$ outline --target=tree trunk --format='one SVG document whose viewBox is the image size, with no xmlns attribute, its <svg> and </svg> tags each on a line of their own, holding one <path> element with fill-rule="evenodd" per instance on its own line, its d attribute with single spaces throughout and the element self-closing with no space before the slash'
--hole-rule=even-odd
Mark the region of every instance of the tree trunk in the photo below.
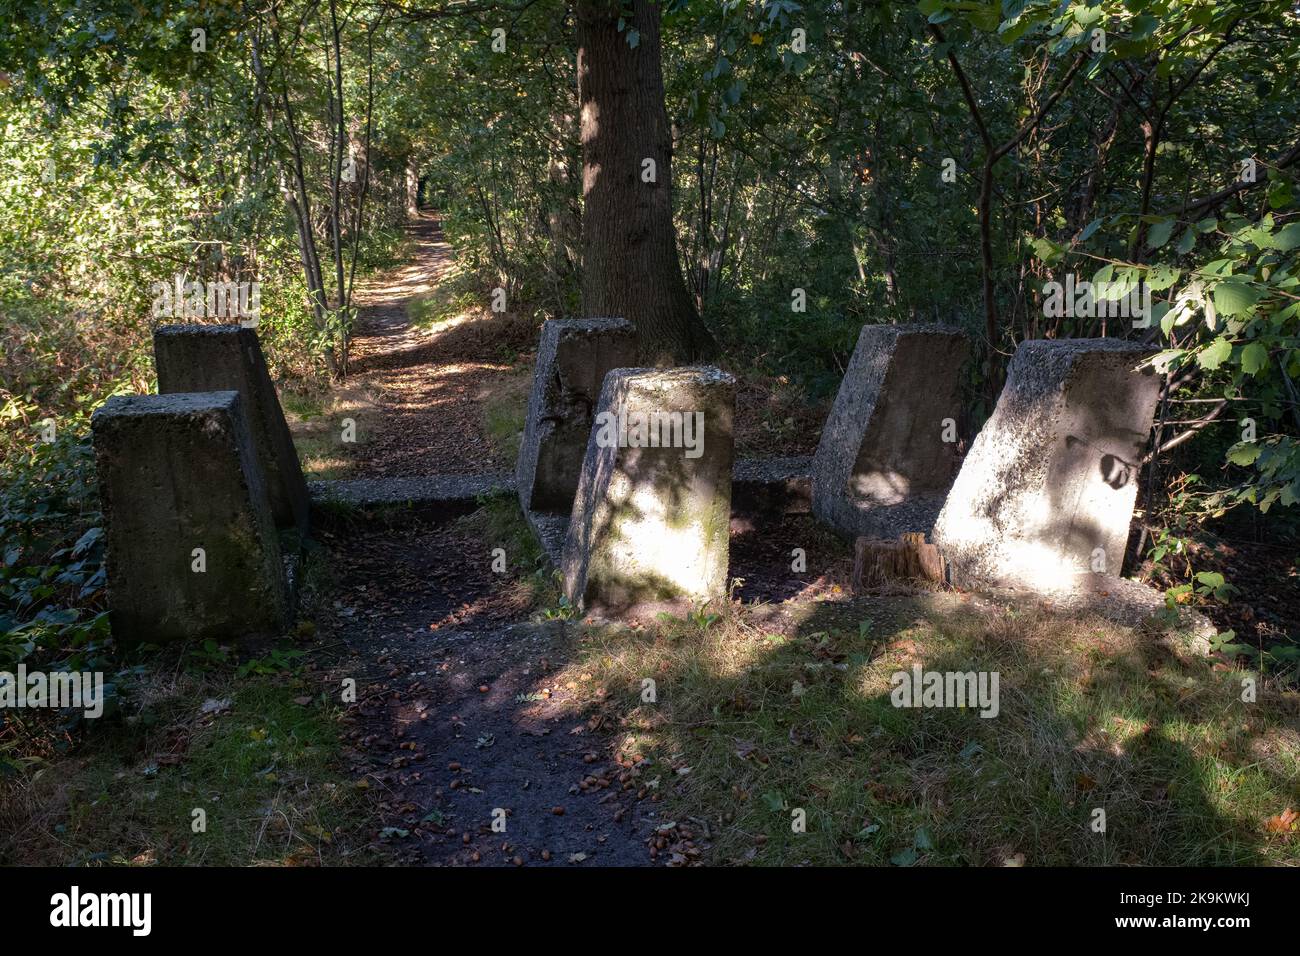
<svg viewBox="0 0 1300 956">
<path fill-rule="evenodd" d="M 855 592 L 876 588 L 886 588 L 905 582 L 922 582 L 943 586 L 947 579 L 946 561 L 936 545 L 926 543 L 924 533 L 905 533 L 897 540 L 880 540 L 863 537 L 855 538 L 855 560 L 851 583 Z"/>
<path fill-rule="evenodd" d="M 624 317 L 638 330 L 643 362 L 659 365 L 683 364 L 715 355 L 717 345 L 700 318 L 680 270 L 672 208 L 671 167 L 672 137 L 665 106 L 660 54 L 660 5 L 647 0 L 581 0 L 577 5 L 578 74 L 583 158 L 583 309 L 588 317 Z M 653 160 L 654 181 L 647 182 L 644 160 Z M 623 33 L 618 28 L 621 7 L 626 22 Z"/>
</svg>

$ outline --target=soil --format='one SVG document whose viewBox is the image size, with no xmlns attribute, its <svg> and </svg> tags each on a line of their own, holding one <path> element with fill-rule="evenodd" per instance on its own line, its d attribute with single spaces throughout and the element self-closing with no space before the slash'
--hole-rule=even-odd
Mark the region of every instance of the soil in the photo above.
<svg viewBox="0 0 1300 956">
<path fill-rule="evenodd" d="M 574 707 L 572 692 L 551 682 L 572 639 L 567 621 L 528 623 L 517 589 L 492 573 L 476 531 L 455 522 L 441 524 L 413 521 L 403 528 L 328 530 L 321 535 L 329 553 L 333 605 L 319 624 L 324 642 L 342 641 L 347 651 L 328 677 L 335 687 L 347 676 L 356 679 L 358 705 L 349 711 L 344 732 L 351 769 L 372 794 L 380 821 L 369 836 L 394 863 L 422 865 L 640 865 L 649 863 L 647 841 L 655 825 L 655 804 L 636 783 L 636 766 L 615 763 L 613 728 L 606 716 Z"/>
<path fill-rule="evenodd" d="M 358 782 L 372 795 L 378 819 L 364 838 L 392 863 L 419 865 L 650 865 L 657 796 L 640 782 L 637 760 L 617 753 L 618 729 L 604 712 L 578 707 L 571 689 L 553 683 L 552 675 L 569 661 L 572 623 L 529 620 L 529 596 L 521 586 L 492 572 L 490 547 L 472 522 L 426 520 L 413 513 L 399 520 L 318 528 L 328 570 L 326 606 L 316 613 L 320 644 L 340 649 L 327 677 L 335 687 L 348 676 L 356 680 L 357 701 L 344 720 L 345 753 Z M 352 370 L 378 407 L 379 432 L 348 476 L 354 479 L 510 471 L 513 463 L 484 431 L 484 402 L 518 379 L 520 364 L 502 359 L 502 345 L 516 347 L 519 325 L 486 313 L 438 324 L 429 333 L 410 323 L 407 305 L 431 295 L 452 264 L 435 219 L 424 215 L 411 226 L 415 247 L 412 262 L 367 284 L 362 291 Z"/>
<path fill-rule="evenodd" d="M 369 445 L 351 477 L 418 476 L 437 474 L 469 474 L 512 470 L 514 462 L 484 430 L 484 404 L 497 392 L 513 386 L 517 374 L 507 342 L 532 342 L 531 326 L 514 317 L 472 310 L 426 330 L 412 324 L 407 309 L 419 300 L 437 298 L 438 285 L 453 269 L 452 255 L 435 217 L 423 213 L 408 227 L 413 244 L 409 262 L 358 287 L 358 328 L 353 340 L 350 376 L 370 393 L 379 409 L 379 432 Z"/>
</svg>

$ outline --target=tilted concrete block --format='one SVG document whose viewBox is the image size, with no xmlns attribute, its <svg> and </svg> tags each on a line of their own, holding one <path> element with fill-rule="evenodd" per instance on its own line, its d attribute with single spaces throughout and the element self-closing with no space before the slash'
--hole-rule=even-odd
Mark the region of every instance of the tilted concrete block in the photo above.
<svg viewBox="0 0 1300 956">
<path fill-rule="evenodd" d="M 958 329 L 939 325 L 865 325 L 825 425 L 812 465 L 812 511 L 818 519 L 845 535 L 892 539 L 909 532 L 929 533 L 952 481 L 957 462 L 956 423 L 960 417 L 961 374 L 968 354 L 968 338 Z"/>
<path fill-rule="evenodd" d="M 297 454 L 255 331 L 236 325 L 171 325 L 158 328 L 153 335 L 159 394 L 229 390 L 240 392 L 243 411 L 251 431 L 254 448 L 266 480 L 273 514 L 279 528 L 293 527 L 304 533 L 308 530 L 310 499 Z"/>
<path fill-rule="evenodd" d="M 596 405 L 606 375 L 611 369 L 630 366 L 636 362 L 637 348 L 635 329 L 629 321 L 618 318 L 549 320 L 543 325 L 527 412 L 525 431 L 516 466 L 517 487 L 522 509 L 568 515 L 574 499 Z"/>
<path fill-rule="evenodd" d="M 260 467 L 242 411 L 242 398 L 234 391 L 111 398 L 93 414 L 92 427 L 105 524 L 110 619 L 116 640 L 131 643 L 276 634 L 286 625 L 289 603 L 281 552 Z"/>
<path fill-rule="evenodd" d="M 617 369 L 607 374 L 589 439 L 561 559 L 566 597 L 591 612 L 614 613 L 663 604 L 697 604 L 727 596 L 735 379 L 712 366 L 662 369 Z"/>
<path fill-rule="evenodd" d="M 990 584 L 1044 591 L 1074 591 L 1083 586 L 1082 576 L 1120 574 L 1136 495 L 1142 454 L 1149 436 L 1161 381 L 1153 372 L 1136 368 L 1154 350 L 1115 339 L 1030 340 L 1020 345 L 1009 366 L 1007 380 L 993 414 L 974 441 L 935 525 L 933 538 L 951 564 L 953 581 L 968 586 Z"/>
</svg>

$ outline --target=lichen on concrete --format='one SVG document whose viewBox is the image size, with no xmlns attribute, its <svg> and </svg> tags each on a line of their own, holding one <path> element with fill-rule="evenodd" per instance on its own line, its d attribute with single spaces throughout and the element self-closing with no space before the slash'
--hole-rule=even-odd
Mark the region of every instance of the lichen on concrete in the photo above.
<svg viewBox="0 0 1300 956">
<path fill-rule="evenodd" d="M 703 413 L 703 431 L 699 457 L 688 457 L 683 447 L 626 447 L 618 443 L 602 445 L 597 428 L 591 430 L 562 556 L 565 591 L 570 600 L 588 610 L 618 613 L 652 602 L 680 600 L 698 603 L 725 597 L 728 551 L 728 525 L 733 457 L 734 378 L 711 366 L 667 369 L 616 369 L 607 375 L 597 410 L 616 416 L 660 412 Z"/>
</svg>

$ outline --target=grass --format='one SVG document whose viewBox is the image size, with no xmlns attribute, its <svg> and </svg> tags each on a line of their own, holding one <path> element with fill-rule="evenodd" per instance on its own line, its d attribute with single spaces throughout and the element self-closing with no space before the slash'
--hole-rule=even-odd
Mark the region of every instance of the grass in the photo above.
<svg viewBox="0 0 1300 956">
<path fill-rule="evenodd" d="M 328 480 L 346 476 L 364 450 L 368 441 L 377 431 L 380 415 L 379 408 L 360 385 L 336 385 L 327 390 L 309 391 L 282 390 L 280 397 L 286 419 L 307 480 Z M 345 419 L 355 423 L 355 441 L 344 442 Z"/>
<path fill-rule="evenodd" d="M 137 713 L 89 733 L 78 749 L 23 779 L 12 779 L 0 787 L 0 813 L 8 839 L 0 841 L 0 858 L 7 863 L 39 863 L 43 865 L 132 864 L 189 865 L 312 864 L 344 862 L 351 852 L 338 834 L 364 819 L 364 801 L 338 765 L 337 705 L 322 698 L 318 683 L 275 668 L 275 655 L 257 660 L 257 665 L 273 673 L 238 675 L 231 667 L 209 672 L 151 666 Z M 200 814 L 207 829 L 196 832 Z"/>
<path fill-rule="evenodd" d="M 8 745 L 21 759 L 18 771 L 0 777 L 0 865 L 25 864 L 56 865 L 219 865 L 348 863 L 360 855 L 350 838 L 367 820 L 367 803 L 345 771 L 338 725 L 342 704 L 300 665 L 314 651 L 312 619 L 328 591 L 328 571 L 318 550 L 308 550 L 302 569 L 302 618 L 294 629 L 296 640 L 241 645 L 237 650 L 209 641 L 200 646 L 177 645 L 82 660 L 78 667 L 105 671 L 114 688 L 103 717 L 70 724 L 53 711 L 7 712 Z"/>
<path fill-rule="evenodd" d="M 531 383 L 531 374 L 520 374 L 512 376 L 498 388 L 483 405 L 483 415 L 484 427 L 489 437 L 502 456 L 513 462 L 517 457 L 526 421 L 527 405 Z"/>
<path fill-rule="evenodd" d="M 454 320 L 464 320 L 481 312 L 483 302 L 482 279 L 477 275 L 455 263 L 438 282 L 431 296 L 410 300 L 406 306 L 408 319 L 412 326 L 430 334 Z"/>
<path fill-rule="evenodd" d="M 491 549 L 499 547 L 504 550 L 508 568 L 518 605 L 523 608 L 557 606 L 559 602 L 559 588 L 557 576 L 546 559 L 540 544 L 521 514 L 517 497 L 512 494 L 481 495 L 477 510 L 456 520 L 458 527 L 489 543 Z"/>
<path fill-rule="evenodd" d="M 1175 635 L 1125 628 L 1095 618 L 1056 618 L 1039 609 L 973 605 L 952 594 L 934 594 L 876 600 L 811 603 L 792 609 L 733 609 L 719 618 L 664 619 L 650 628 L 586 627 L 571 668 L 572 675 L 591 674 L 589 706 L 604 706 L 625 729 L 619 745 L 624 757 L 647 760 L 640 777 L 657 781 L 665 819 L 704 821 L 711 836 L 710 862 L 771 864 L 1018 865 L 1203 865 L 1300 863 L 1300 834 L 1284 813 L 1300 806 L 1300 694 L 1265 683 L 1255 704 L 1241 701 L 1243 673 L 1190 653 Z M 899 709 L 890 702 L 891 675 L 918 663 L 927 671 L 998 671 L 1001 712 L 987 720 L 971 709 Z M 646 678 L 655 680 L 657 703 L 640 699 Z M 1105 811 L 1105 832 L 1094 832 L 1095 810 Z M 795 832 L 794 818 L 802 809 L 807 832 Z"/>
</svg>

